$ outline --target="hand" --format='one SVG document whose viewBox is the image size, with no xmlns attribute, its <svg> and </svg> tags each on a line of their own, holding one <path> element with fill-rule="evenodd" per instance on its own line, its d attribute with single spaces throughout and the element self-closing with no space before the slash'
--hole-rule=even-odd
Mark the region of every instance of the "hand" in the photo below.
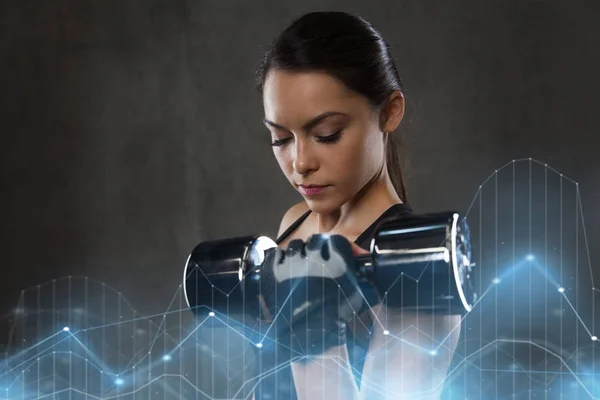
<svg viewBox="0 0 600 400">
<path fill-rule="evenodd" d="M 339 235 L 316 234 L 311 236 L 306 243 L 301 240 L 293 240 L 285 250 L 277 249 L 266 257 L 262 265 L 261 283 L 261 292 L 273 321 L 274 336 L 283 345 L 289 345 L 296 355 L 312 355 L 321 354 L 329 348 L 345 343 L 346 324 L 363 305 L 363 297 L 356 279 L 356 265 L 355 255 L 369 253 Z"/>
</svg>

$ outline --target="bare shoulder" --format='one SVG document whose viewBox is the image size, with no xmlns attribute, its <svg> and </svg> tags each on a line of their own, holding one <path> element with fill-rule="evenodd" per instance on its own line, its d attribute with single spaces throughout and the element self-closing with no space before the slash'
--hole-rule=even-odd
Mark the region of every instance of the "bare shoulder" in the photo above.
<svg viewBox="0 0 600 400">
<path fill-rule="evenodd" d="M 298 219 L 305 213 L 309 210 L 308 206 L 306 202 L 302 201 L 290 207 L 285 213 L 282 218 L 277 236 L 280 236 L 286 230 Z"/>
</svg>

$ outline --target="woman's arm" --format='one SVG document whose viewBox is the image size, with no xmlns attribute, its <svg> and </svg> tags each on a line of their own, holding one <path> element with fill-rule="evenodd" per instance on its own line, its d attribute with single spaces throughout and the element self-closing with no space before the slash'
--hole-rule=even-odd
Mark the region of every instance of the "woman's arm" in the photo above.
<svg viewBox="0 0 600 400">
<path fill-rule="evenodd" d="M 308 362 L 298 363 L 291 363 L 291 367 L 294 383 L 299 400 L 320 398 L 325 398 L 329 400 L 357 400 L 359 396 L 358 388 L 349 362 L 349 357 L 346 345 L 331 348 L 319 357 L 315 357 Z M 288 227 L 305 213 L 309 209 L 305 202 L 301 202 L 290 208 L 285 214 L 280 225 L 278 236 L 282 234 Z M 357 245 L 354 250 L 359 249 Z"/>
<path fill-rule="evenodd" d="M 461 320 L 460 316 L 436 315 L 424 313 L 404 312 L 379 305 L 372 310 L 374 325 L 372 336 L 364 367 L 360 394 L 363 399 L 401 400 L 408 399 L 439 400 L 448 369 L 458 342 Z"/>
<path fill-rule="evenodd" d="M 291 363 L 294 382 L 299 400 L 309 399 L 346 400 L 359 400 L 359 392 L 350 366 L 348 353 L 346 345 L 342 345 L 330 349 L 321 356 L 313 358 L 307 363 Z"/>
</svg>

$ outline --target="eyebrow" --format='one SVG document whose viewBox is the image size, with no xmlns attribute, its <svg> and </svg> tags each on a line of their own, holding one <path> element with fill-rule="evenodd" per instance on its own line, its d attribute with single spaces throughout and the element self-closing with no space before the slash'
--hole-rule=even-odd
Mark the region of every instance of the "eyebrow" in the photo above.
<svg viewBox="0 0 600 400">
<path fill-rule="evenodd" d="M 309 131 L 320 123 L 327 118 L 333 116 L 339 116 L 339 115 L 348 117 L 350 116 L 346 114 L 341 112 L 333 111 L 329 111 L 331 112 L 326 112 L 319 115 L 306 122 L 301 128 L 305 131 Z M 263 123 L 271 126 L 277 128 L 284 130 L 289 131 L 289 129 L 271 121 L 264 118 Z"/>
</svg>

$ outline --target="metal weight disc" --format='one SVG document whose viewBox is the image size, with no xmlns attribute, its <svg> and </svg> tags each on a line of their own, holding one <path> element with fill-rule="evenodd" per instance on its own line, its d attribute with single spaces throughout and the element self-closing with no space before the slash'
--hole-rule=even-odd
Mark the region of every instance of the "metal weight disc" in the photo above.
<svg viewBox="0 0 600 400">
<path fill-rule="evenodd" d="M 386 305 L 410 310 L 462 314 L 470 311 L 474 300 L 471 282 L 471 246 L 468 225 L 456 212 L 448 212 L 418 215 L 386 222 L 379 228 L 371 244 L 371 253 L 374 263 L 372 279 Z"/>
<path fill-rule="evenodd" d="M 262 263 L 267 250 L 276 246 L 275 242 L 268 237 L 256 235 L 202 242 L 196 246 L 189 256 L 185 266 L 183 280 L 184 296 L 188 305 L 194 314 L 199 317 L 208 317 L 212 311 L 217 320 L 225 321 L 231 318 L 243 323 L 249 317 L 257 318 L 260 308 L 256 296 L 248 296 L 244 287 L 248 285 L 247 278 L 256 280 L 256 272 Z"/>
</svg>

